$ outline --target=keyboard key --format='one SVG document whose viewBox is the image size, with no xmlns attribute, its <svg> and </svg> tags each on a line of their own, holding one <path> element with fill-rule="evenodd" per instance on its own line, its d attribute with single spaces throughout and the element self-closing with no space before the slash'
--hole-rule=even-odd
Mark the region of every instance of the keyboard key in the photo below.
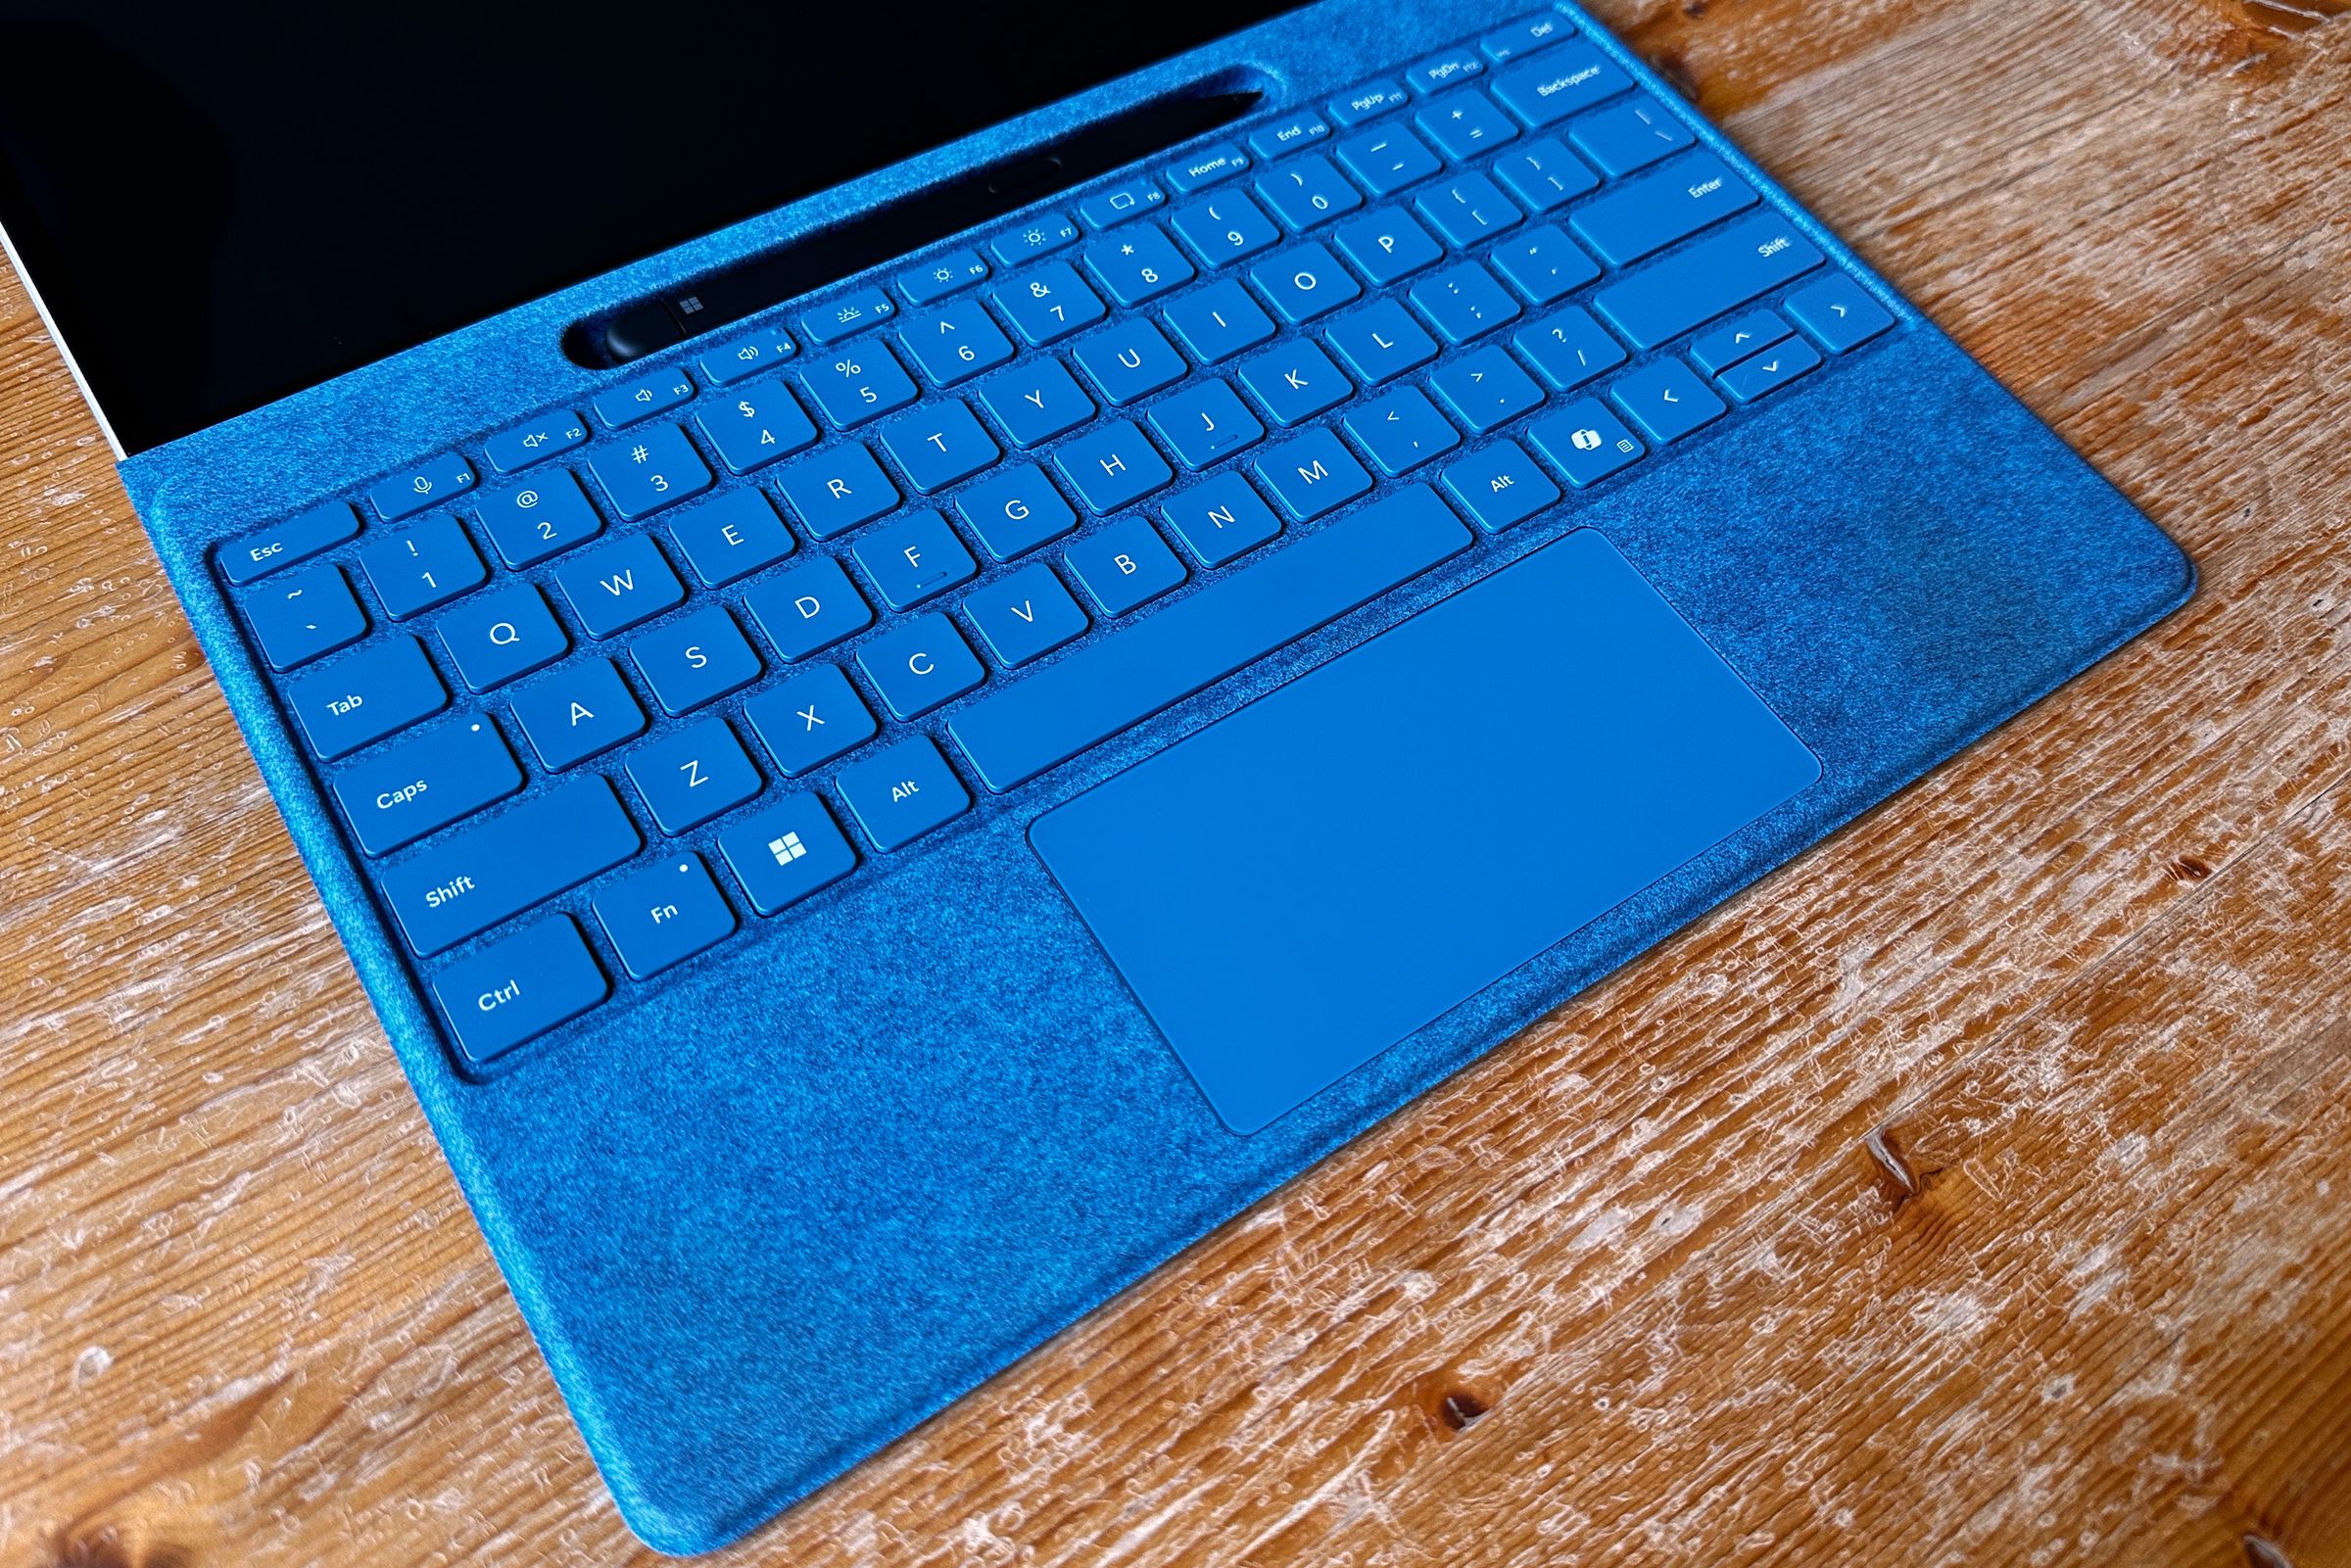
<svg viewBox="0 0 2351 1568">
<path fill-rule="evenodd" d="M 521 470 L 585 443 L 589 433 L 586 423 L 570 410 L 555 410 L 534 423 L 491 437 L 484 446 L 491 466 L 504 474 Z"/>
<path fill-rule="evenodd" d="M 971 796 L 930 738 L 918 736 L 843 770 L 836 781 L 849 808 L 875 845 L 885 852 L 898 849 L 962 814 L 971 804 Z"/>
<path fill-rule="evenodd" d="M 787 662 L 802 659 L 871 625 L 873 614 L 834 558 L 821 556 L 795 569 L 753 585 L 744 594 L 744 603 L 779 653 Z"/>
<path fill-rule="evenodd" d="M 1407 85 L 1419 93 L 1432 93 L 1482 74 L 1487 63 L 1465 47 L 1447 50 L 1415 65 L 1405 73 Z"/>
<path fill-rule="evenodd" d="M 1681 121 L 1646 96 L 1610 108 L 1574 122 L 1569 133 L 1577 149 L 1610 177 L 1621 177 L 1637 171 L 1693 143 L 1693 134 Z"/>
<path fill-rule="evenodd" d="M 1800 337 L 1759 354 L 1722 373 L 1718 381 L 1741 404 L 1751 403 L 1785 386 L 1817 368 L 1822 361 L 1820 352 Z"/>
<path fill-rule="evenodd" d="M 997 305 L 1011 319 L 1016 330 L 1033 347 L 1052 343 L 1106 315 L 1106 308 L 1067 262 L 1055 261 L 996 287 L 994 295 Z"/>
<path fill-rule="evenodd" d="M 1571 390 L 1625 361 L 1629 356 L 1624 347 L 1586 311 L 1578 308 L 1567 308 L 1520 329 L 1511 340 L 1555 389 Z"/>
<path fill-rule="evenodd" d="M 916 401 L 917 388 L 883 341 L 876 339 L 857 344 L 804 364 L 797 374 L 801 384 L 827 418 L 840 429 L 849 429 Z"/>
<path fill-rule="evenodd" d="M 1441 246 L 1402 209 L 1392 209 L 1338 226 L 1332 236 L 1343 254 L 1376 285 L 1387 285 L 1436 262 L 1443 255 Z"/>
<path fill-rule="evenodd" d="M 1128 404 L 1181 379 L 1189 367 L 1149 319 L 1129 318 L 1119 322 L 1075 345 L 1072 356 L 1092 382 L 1104 402 L 1115 406 Z"/>
<path fill-rule="evenodd" d="M 711 947 L 737 929 L 737 921 L 698 856 L 690 853 L 642 871 L 631 873 L 600 887 L 593 898 L 597 917 L 632 978 L 646 979 Z"/>
<path fill-rule="evenodd" d="M 621 429 L 692 400 L 696 390 L 691 378 L 681 371 L 667 370 L 645 376 L 598 395 L 592 401 L 593 411 L 607 429 Z"/>
<path fill-rule="evenodd" d="M 1437 103 L 1421 108 L 1415 120 L 1446 156 L 1457 163 L 1469 160 L 1518 137 L 1518 127 L 1482 93 L 1473 90 L 1452 93 Z"/>
<path fill-rule="evenodd" d="M 714 588 L 728 584 L 790 554 L 795 543 L 764 494 L 751 488 L 727 492 L 675 517 L 669 525 L 670 534 L 702 585 Z"/>
<path fill-rule="evenodd" d="M 625 769 L 662 832 L 674 835 L 688 831 L 755 796 L 764 785 L 760 774 L 723 718 L 712 717 L 660 736 L 632 752 Z"/>
<path fill-rule="evenodd" d="M 1051 254 L 1077 242 L 1080 236 L 1080 228 L 1062 214 L 1045 214 L 1033 218 L 1027 224 L 999 235 L 990 242 L 989 249 L 1004 266 L 1013 267 L 1032 260 Z"/>
<path fill-rule="evenodd" d="M 928 403 L 878 427 L 879 439 L 917 492 L 928 494 L 993 464 L 1001 451 L 964 402 L 950 398 Z"/>
<path fill-rule="evenodd" d="M 831 347 L 896 314 L 895 303 L 879 287 L 867 286 L 834 302 L 807 310 L 799 318 L 800 333 L 816 348 Z"/>
<path fill-rule="evenodd" d="M 917 617 L 865 642 L 858 651 L 856 658 L 893 715 L 902 720 L 916 718 L 981 684 L 984 670 L 946 617 L 934 613 Z"/>
<path fill-rule="evenodd" d="M 1014 346 L 977 300 L 963 300 L 904 321 L 899 330 L 900 339 L 927 377 L 941 387 L 950 387 L 1012 358 Z"/>
<path fill-rule="evenodd" d="M 1128 177 L 1080 201 L 1078 214 L 1084 223 L 1099 230 L 1127 222 L 1165 204 L 1165 194 L 1146 176 L 1137 175 Z"/>
<path fill-rule="evenodd" d="M 1542 404 L 1544 396 L 1538 385 L 1501 349 L 1487 346 L 1452 360 L 1430 376 L 1429 385 L 1445 404 L 1474 434 L 1482 435 L 1499 428 Z"/>
<path fill-rule="evenodd" d="M 323 760 L 332 760 L 441 710 L 449 700 L 444 687 L 417 640 L 401 636 L 364 647 L 328 667 L 290 678 L 285 684 L 288 703 L 314 754 Z"/>
<path fill-rule="evenodd" d="M 1297 324 L 1313 320 L 1357 299 L 1363 290 L 1323 246 L 1309 241 L 1271 258 L 1251 268 L 1251 278 L 1284 319 Z"/>
<path fill-rule="evenodd" d="M 1039 356 L 994 375 L 978 387 L 980 399 L 1016 444 L 1025 448 L 1042 442 L 1083 423 L 1095 413 L 1095 405 L 1057 359 Z"/>
<path fill-rule="evenodd" d="M 291 670 L 360 639 L 367 630 L 368 620 L 341 571 L 336 566 L 320 564 L 245 594 L 241 601 L 264 657 L 278 672 Z"/>
<path fill-rule="evenodd" d="M 761 675 L 761 661 L 725 607 L 711 604 L 646 633 L 631 645 L 632 660 L 667 715 L 683 715 L 749 684 Z"/>
<path fill-rule="evenodd" d="M 1710 153 L 1700 152 L 1579 207 L 1570 221 L 1577 235 L 1610 264 L 1625 266 L 1757 204 L 1759 196 Z"/>
<path fill-rule="evenodd" d="M 1529 125 L 1540 129 L 1598 106 L 1634 86 L 1630 76 L 1587 43 L 1576 42 L 1546 51 L 1540 59 L 1524 61 L 1499 72 L 1491 80 L 1492 89 L 1501 102 Z"/>
<path fill-rule="evenodd" d="M 460 828 L 414 856 L 379 871 L 379 884 L 412 950 L 419 956 L 433 955 L 633 856 L 644 842 L 610 785 L 601 777 L 586 776 L 553 785 L 497 816 Z"/>
<path fill-rule="evenodd" d="M 1235 145 L 1224 142 L 1193 154 L 1164 170 L 1167 181 L 1180 194 L 1190 194 L 1237 176 L 1253 166 L 1250 158 Z"/>
<path fill-rule="evenodd" d="M 1241 365 L 1239 379 L 1266 408 L 1277 424 L 1293 425 L 1344 401 L 1354 390 L 1346 377 L 1316 344 L 1303 339 L 1287 341 Z"/>
<path fill-rule="evenodd" d="M 719 847 L 755 910 L 762 915 L 773 915 L 848 875 L 858 859 L 820 800 L 811 793 L 791 794 L 720 834 Z"/>
<path fill-rule="evenodd" d="M 1562 470 L 1576 488 L 1586 488 L 1637 461 L 1647 451 L 1623 424 L 1597 400 L 1586 399 L 1530 427 L 1526 434 L 1537 450 Z"/>
<path fill-rule="evenodd" d="M 1262 159 L 1279 158 L 1328 137 L 1331 131 L 1328 123 L 1312 111 L 1302 111 L 1254 131 L 1248 137 L 1249 149 Z"/>
<path fill-rule="evenodd" d="M 1091 245 L 1085 253 L 1086 264 L 1118 304 L 1130 307 L 1147 301 L 1187 282 L 1197 274 L 1194 267 L 1155 224 L 1146 224 Z"/>
<path fill-rule="evenodd" d="M 220 547 L 217 558 L 222 576 L 232 585 L 243 586 L 357 536 L 360 519 L 350 502 L 336 499 L 299 514 L 273 526 L 247 535 Z"/>
<path fill-rule="evenodd" d="M 992 583 L 964 599 L 964 611 L 1001 664 L 1010 669 L 1027 663 L 1083 634 L 1089 624 L 1085 615 L 1047 566 L 1038 562 Z"/>
<path fill-rule="evenodd" d="M 630 534 L 569 561 L 556 570 L 556 582 L 590 637 L 602 640 L 649 619 L 684 601 L 685 590 L 649 534 Z"/>
<path fill-rule="evenodd" d="M 634 437 L 602 446 L 591 455 L 590 465 L 612 507 L 623 520 L 633 521 L 711 488 L 713 475 L 678 426 L 664 423 L 634 432 Z"/>
<path fill-rule="evenodd" d="M 1056 450 L 1055 462 L 1090 509 L 1098 515 L 1106 515 L 1168 484 L 1174 472 L 1130 419 L 1107 422 Z"/>
<path fill-rule="evenodd" d="M 1369 491 L 1371 477 L 1327 428 L 1318 428 L 1296 439 L 1270 449 L 1253 463 L 1259 478 L 1271 489 L 1294 521 L 1309 521 Z"/>
<path fill-rule="evenodd" d="M 905 515 L 863 537 L 852 550 L 888 607 L 903 611 L 977 576 L 979 568 L 972 555 L 937 512 L 927 509 Z"/>
<path fill-rule="evenodd" d="M 1407 128 L 1398 126 L 1367 132 L 1341 141 L 1335 148 L 1337 158 L 1346 170 L 1375 196 L 1385 196 L 1439 172 L 1442 166 L 1437 157 Z"/>
<path fill-rule="evenodd" d="M 436 629 L 444 647 L 471 690 L 486 691 L 548 664 L 568 650 L 569 641 L 536 587 L 523 581 L 503 585 L 456 607 L 442 617 Z"/>
<path fill-rule="evenodd" d="M 735 338 L 701 355 L 696 362 L 704 377 L 715 386 L 731 385 L 778 365 L 795 352 L 792 340 L 780 328 L 771 326 Z"/>
<path fill-rule="evenodd" d="M 754 695 L 744 704 L 744 714 L 779 770 L 788 777 L 799 776 L 855 748 L 878 733 L 879 725 L 840 669 L 827 664 Z"/>
<path fill-rule="evenodd" d="M 382 537 L 360 550 L 359 560 L 387 614 L 395 620 L 406 619 L 453 599 L 486 580 L 487 570 L 460 524 L 451 517 L 432 517 L 398 533 Z"/>
<path fill-rule="evenodd" d="M 988 262 L 971 248 L 959 248 L 898 274 L 898 286 L 911 304 L 921 307 L 947 297 L 985 279 L 990 273 Z"/>
<path fill-rule="evenodd" d="M 447 452 L 381 482 L 368 492 L 370 505 L 383 520 L 395 521 L 467 492 L 476 486 L 476 473 L 461 455 Z"/>
<path fill-rule="evenodd" d="M 1293 232 L 1303 232 L 1363 206 L 1363 196 L 1325 157 L 1310 154 L 1260 175 L 1254 183 L 1257 194 Z"/>
<path fill-rule="evenodd" d="M 1227 470 L 1202 484 L 1166 500 L 1160 509 L 1166 521 L 1203 566 L 1221 567 L 1278 536 L 1282 526 L 1278 517 L 1237 470 Z"/>
<path fill-rule="evenodd" d="M 1635 275 L 1603 288 L 1594 298 L 1595 307 L 1637 350 L 1657 347 L 1820 266 L 1824 259 L 1818 249 L 1781 215 L 1766 211 L 1744 218 Z"/>
<path fill-rule="evenodd" d="M 1517 318 L 1521 308 L 1481 263 L 1466 261 L 1418 280 L 1408 293 L 1412 304 L 1450 345 L 1471 341 Z"/>
<path fill-rule="evenodd" d="M 1894 316 L 1847 275 L 1839 272 L 1793 294 L 1786 305 L 1799 323 L 1832 353 L 1844 353 L 1880 335 L 1894 325 Z"/>
<path fill-rule="evenodd" d="M 1479 526 L 1491 534 L 1511 527 L 1558 501 L 1562 492 L 1515 443 L 1506 439 L 1448 467 L 1443 474 L 1444 487 Z"/>
<path fill-rule="evenodd" d="M 1148 416 L 1153 428 L 1185 466 L 1198 471 L 1263 438 L 1264 427 L 1224 381 L 1208 378 L 1153 405 Z"/>
<path fill-rule="evenodd" d="M 1130 517 L 1115 521 L 1071 546 L 1064 555 L 1065 563 L 1105 615 L 1123 615 L 1180 585 L 1188 575 L 1180 561 L 1146 520 Z"/>
<path fill-rule="evenodd" d="M 1383 299 L 1328 327 L 1324 337 L 1358 382 L 1374 387 L 1437 357 L 1438 344 L 1393 299 Z"/>
<path fill-rule="evenodd" d="M 555 772 L 573 766 L 643 733 L 648 725 L 642 709 L 609 659 L 587 658 L 567 663 L 541 680 L 517 689 L 510 700 L 511 715 L 545 767 Z"/>
<path fill-rule="evenodd" d="M 1484 35 L 1479 42 L 1479 50 L 1493 64 L 1499 67 L 1573 33 L 1573 24 L 1558 14 L 1543 14 L 1516 23 Z"/>
<path fill-rule="evenodd" d="M 1356 126 L 1404 107 L 1411 101 L 1406 88 L 1393 81 L 1374 81 L 1356 88 L 1331 101 L 1327 107 L 1330 119 L 1343 126 Z"/>
<path fill-rule="evenodd" d="M 1602 275 L 1602 269 L 1563 230 L 1548 223 L 1497 245 L 1492 258 L 1495 265 L 1517 291 L 1536 307 L 1550 305 Z"/>
<path fill-rule="evenodd" d="M 817 439 L 817 429 L 780 380 L 771 379 L 732 390 L 725 401 L 715 401 L 697 414 L 696 421 L 731 472 L 744 474 L 808 446 Z"/>
<path fill-rule="evenodd" d="M 511 568 L 530 566 L 597 536 L 604 525 L 573 474 L 557 469 L 528 485 L 484 495 L 477 513 L 501 558 Z"/>
<path fill-rule="evenodd" d="M 479 1068 L 595 1007 L 609 994 L 609 985 L 569 916 L 557 915 L 528 927 L 441 971 L 433 979 L 434 993 L 467 1062 Z"/>
<path fill-rule="evenodd" d="M 1128 627 L 1101 638 L 960 709 L 947 726 L 990 791 L 1007 791 L 1406 582 L 1469 546 L 1471 535 L 1427 486 L 1415 485 L 1307 536 Z"/>
<path fill-rule="evenodd" d="M 1206 203 L 1190 204 L 1176 214 L 1172 223 L 1179 237 L 1208 265 L 1215 268 L 1251 256 L 1277 244 L 1279 233 L 1262 211 L 1242 192 L 1230 190 Z"/>
<path fill-rule="evenodd" d="M 1523 218 L 1517 208 L 1482 174 L 1472 173 L 1458 176 L 1422 194 L 1415 202 L 1416 209 L 1451 246 L 1459 250 L 1516 225 Z"/>
<path fill-rule="evenodd" d="M 1009 561 L 1077 527 L 1077 513 L 1036 465 L 1022 463 L 963 492 L 956 500 L 957 510 L 992 557 L 1000 561 Z"/>
<path fill-rule="evenodd" d="M 1496 161 L 1493 170 L 1505 187 L 1529 211 L 1539 214 L 1549 213 L 1599 186 L 1600 180 L 1586 166 L 1557 140 L 1543 137 L 1511 151 Z"/>
<path fill-rule="evenodd" d="M 1271 319 L 1234 280 L 1218 281 L 1168 306 L 1163 317 L 1194 358 L 1205 364 L 1216 364 L 1271 337 L 1276 330 Z"/>
<path fill-rule="evenodd" d="M 827 541 L 896 506 L 900 495 L 866 448 L 855 443 L 844 443 L 799 460 L 781 471 L 777 483 L 786 499 L 813 538 Z"/>
<path fill-rule="evenodd" d="M 1418 388 L 1407 386 L 1350 410 L 1343 420 L 1349 433 L 1388 477 L 1400 476 L 1460 446 L 1461 436 Z"/>
<path fill-rule="evenodd" d="M 1704 372 L 1717 373 L 1793 335 L 1794 328 L 1770 310 L 1759 310 L 1745 316 L 1702 336 L 1691 346 L 1690 356 Z"/>
<path fill-rule="evenodd" d="M 364 854 L 379 857 L 521 789 L 524 778 L 495 726 L 480 716 L 460 716 L 421 729 L 335 775 L 334 791 Z"/>
</svg>

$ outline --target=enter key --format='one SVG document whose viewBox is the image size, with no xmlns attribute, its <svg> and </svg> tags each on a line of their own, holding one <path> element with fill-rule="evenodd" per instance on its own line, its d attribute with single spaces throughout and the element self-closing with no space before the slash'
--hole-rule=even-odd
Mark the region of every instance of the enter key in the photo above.
<svg viewBox="0 0 2351 1568">
<path fill-rule="evenodd" d="M 1701 151 L 1585 205 L 1571 219 L 1576 234 L 1612 265 L 1626 265 L 1757 204 L 1758 194 L 1712 154 Z"/>
</svg>

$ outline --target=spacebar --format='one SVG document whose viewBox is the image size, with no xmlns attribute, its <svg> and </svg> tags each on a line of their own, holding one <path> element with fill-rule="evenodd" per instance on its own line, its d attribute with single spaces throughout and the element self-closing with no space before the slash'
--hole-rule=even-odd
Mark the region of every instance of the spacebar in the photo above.
<svg viewBox="0 0 2351 1568">
<path fill-rule="evenodd" d="M 990 791 L 1008 790 L 1425 571 L 1468 546 L 1471 535 L 1428 486 L 1416 484 L 1337 521 L 1163 609 L 963 708 L 948 727 Z"/>
</svg>

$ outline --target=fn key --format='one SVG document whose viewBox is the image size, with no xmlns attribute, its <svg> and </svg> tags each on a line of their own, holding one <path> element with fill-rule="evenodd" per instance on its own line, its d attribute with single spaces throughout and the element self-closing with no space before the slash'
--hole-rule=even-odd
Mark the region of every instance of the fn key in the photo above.
<svg viewBox="0 0 2351 1568">
<path fill-rule="evenodd" d="M 477 1068 L 592 1008 L 608 995 L 608 984 L 571 918 L 558 914 L 506 935 L 475 954 L 441 971 L 433 980 L 434 993 L 455 1031 L 465 1059 Z"/>
</svg>

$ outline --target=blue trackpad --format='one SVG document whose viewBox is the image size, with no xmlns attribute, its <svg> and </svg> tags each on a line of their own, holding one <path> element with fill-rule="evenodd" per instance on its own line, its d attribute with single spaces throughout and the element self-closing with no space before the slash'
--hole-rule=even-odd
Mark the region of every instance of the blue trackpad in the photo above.
<svg viewBox="0 0 2351 1568">
<path fill-rule="evenodd" d="M 1031 840 L 1228 1127 L 1250 1133 L 1814 782 L 1818 761 L 1597 532 L 1582 531 L 1525 557 L 1036 820 Z"/>
</svg>

